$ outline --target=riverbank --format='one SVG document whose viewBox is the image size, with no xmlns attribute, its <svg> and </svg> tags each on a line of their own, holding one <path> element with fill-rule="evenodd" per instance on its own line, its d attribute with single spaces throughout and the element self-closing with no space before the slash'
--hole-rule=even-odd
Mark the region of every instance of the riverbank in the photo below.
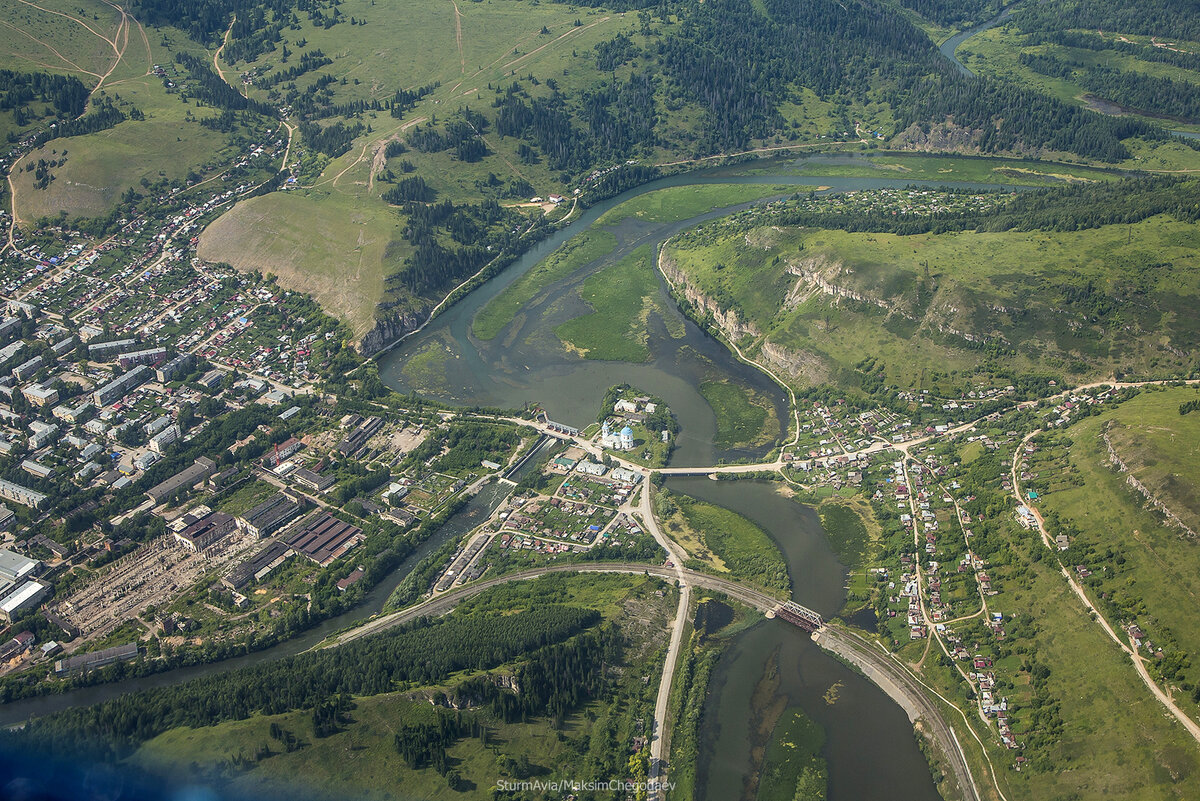
<svg viewBox="0 0 1200 801">
<path fill-rule="evenodd" d="M 846 630 L 829 626 L 813 634 L 813 641 L 823 649 L 850 663 L 892 699 L 904 712 L 914 726 L 921 722 L 929 728 L 929 734 L 947 760 L 965 799 L 969 801 L 982 801 L 958 738 L 942 714 L 925 692 L 919 689 L 914 678 L 906 674 L 901 667 Z"/>
</svg>

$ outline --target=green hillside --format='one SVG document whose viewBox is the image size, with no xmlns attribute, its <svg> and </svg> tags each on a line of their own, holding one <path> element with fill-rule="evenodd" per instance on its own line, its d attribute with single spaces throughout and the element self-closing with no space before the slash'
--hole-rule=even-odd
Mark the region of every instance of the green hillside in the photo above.
<svg viewBox="0 0 1200 801">
<path fill-rule="evenodd" d="M 1121 375 L 1170 375 L 1194 370 L 1200 329 L 1193 311 L 1200 300 L 1200 242 L 1194 224 L 1165 214 L 1122 225 L 1084 225 L 1084 230 L 979 231 L 975 223 L 944 223 L 964 230 L 914 233 L 858 232 L 818 227 L 821 218 L 799 209 L 836 207 L 848 201 L 829 199 L 791 203 L 796 212 L 757 211 L 709 224 L 671 240 L 662 264 L 697 316 L 712 321 L 715 313 L 734 312 L 737 329 L 726 319 L 725 331 L 801 385 L 831 382 L 875 393 L 888 386 L 953 394 L 986 385 L 1015 383 L 1019 375 L 1044 374 L 1075 383 Z M 923 198 L 920 192 L 878 194 L 879 204 L 902 207 Z M 810 224 L 781 226 L 779 221 L 800 215 Z M 860 193 L 855 203 L 868 203 L 869 193 Z"/>
<path fill-rule="evenodd" d="M 474 3 L 219 0 L 142 0 L 124 12 L 95 0 L 62 11 L 25 4 L 6 9 L 0 39 L 21 69 L 73 76 L 91 96 L 83 117 L 96 123 L 80 135 L 59 136 L 23 158 L 13 173 L 17 217 L 23 224 L 58 215 L 102 219 L 101 228 L 136 210 L 137 196 L 229 173 L 252 143 L 279 136 L 268 167 L 274 170 L 286 150 L 290 200 L 277 192 L 237 206 L 200 242 L 203 257 L 278 275 L 286 285 L 312 292 L 361 337 L 381 318 L 409 325 L 463 280 L 524 250 L 571 208 L 530 202 L 556 194 L 588 202 L 705 157 L 791 148 L 858 148 L 881 142 L 907 149 L 1038 156 L 1187 168 L 1194 152 L 1147 119 L 1116 118 L 1088 112 L 1070 100 L 1014 81 L 964 77 L 936 51 L 925 24 L 955 26 L 990 13 L 988 4 L 906 3 L 902 6 L 805 0 L 801 15 L 785 0 L 717 0 L 663 4 L 625 0 L 584 4 L 511 0 Z M 78 100 L 48 110 L 36 99 L 0 116 L 11 138 L 47 130 L 50 119 L 69 120 L 81 112 Z M 323 252 L 330 244 L 352 253 L 359 290 L 350 293 L 329 285 Z M 290 214 L 297 205 L 314 224 L 275 233 L 254 230 L 264 216 Z M 353 230 L 329 230 L 347 208 L 355 209 Z"/>
</svg>

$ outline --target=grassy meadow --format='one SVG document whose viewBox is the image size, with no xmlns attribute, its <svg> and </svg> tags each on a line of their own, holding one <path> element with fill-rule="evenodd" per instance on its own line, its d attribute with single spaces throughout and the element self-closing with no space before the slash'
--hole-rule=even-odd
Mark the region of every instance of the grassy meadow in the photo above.
<svg viewBox="0 0 1200 801">
<path fill-rule="evenodd" d="M 782 596 L 790 594 L 790 583 L 785 562 L 778 548 L 768 534 L 748 519 L 730 510 L 683 495 L 671 494 L 662 498 L 659 511 L 668 534 L 681 545 L 698 567 L 718 573 L 726 573 Z"/>
<path fill-rule="evenodd" d="M 382 295 L 384 277 L 390 266 L 400 263 L 408 245 L 400 238 L 403 221 L 395 212 L 376 202 L 332 193 L 318 199 L 310 193 L 277 192 L 239 202 L 235 214 L 223 215 L 203 232 L 198 248 L 199 257 L 213 262 L 226 262 L 240 270 L 273 273 L 289 288 L 311 294 L 328 312 L 347 322 L 356 337 L 360 337 L 373 326 L 375 304 Z"/>
<path fill-rule="evenodd" d="M 472 335 L 482 340 L 492 340 L 513 321 L 523 308 L 534 302 L 547 287 L 571 275 L 614 250 L 618 242 L 611 233 L 590 229 L 570 239 L 538 264 L 518 278 L 484 306 L 476 315 L 472 323 Z"/>
<path fill-rule="evenodd" d="M 934 155 L 899 153 L 882 153 L 858 156 L 851 161 L 817 159 L 800 161 L 793 172 L 803 176 L 910 178 L 916 180 L 927 180 L 975 183 L 998 183 L 1022 186 L 1053 186 L 1068 183 L 1117 180 L 1121 174 L 1112 170 L 1044 160 L 998 158 L 964 155 Z"/>
<path fill-rule="evenodd" d="M 1115 450 L 1135 477 L 1188 524 L 1195 525 L 1198 511 L 1196 488 L 1200 480 L 1200 456 L 1194 446 L 1200 433 L 1200 420 L 1195 412 L 1182 417 L 1177 411 L 1180 403 L 1200 397 L 1193 387 L 1147 392 L 1115 408 L 1081 421 L 1066 432 L 1064 457 L 1076 479 L 1052 490 L 1039 500 L 1040 508 L 1069 524 L 1073 542 L 1067 558 L 1088 568 L 1094 575 L 1087 581 L 1094 596 L 1113 592 L 1117 604 L 1141 624 L 1157 647 L 1163 647 L 1168 658 L 1174 650 L 1187 655 L 1192 663 L 1200 652 L 1200 625 L 1191 612 L 1200 596 L 1200 543 L 1179 528 L 1166 523 L 1125 480 L 1126 475 L 1113 470 L 1102 435 L 1107 432 Z M 1178 703 L 1194 715 L 1200 712 L 1193 690 L 1198 673 L 1188 666 L 1169 681 Z"/>
<path fill-rule="evenodd" d="M 651 263 L 652 253 L 649 246 L 643 246 L 615 264 L 592 274 L 580 286 L 579 295 L 594 311 L 556 326 L 555 332 L 569 350 L 588 359 L 631 362 L 646 362 L 651 356 L 648 345 L 647 322 L 650 314 L 658 314 L 665 318 L 667 313 L 661 300 L 657 275 Z"/>
<path fill-rule="evenodd" d="M 93 91 L 93 101 L 106 96 L 127 115 L 135 107 L 145 115 L 145 120 L 126 120 L 113 128 L 84 135 L 53 140 L 25 156 L 12 173 L 18 219 L 26 223 L 65 212 L 69 218 L 107 215 L 129 187 L 141 191 L 144 182 L 154 183 L 163 178 L 181 179 L 193 172 L 209 178 L 217 166 L 238 155 L 225 134 L 200 126 L 197 121 L 218 115 L 218 111 L 193 101 L 186 104 L 165 89 L 162 80 L 151 73 L 158 63 L 175 73 L 174 55 L 181 50 L 206 57 L 205 50 L 177 30 L 145 28 L 132 16 L 124 17 L 114 6 L 95 0 L 72 2 L 53 0 L 36 7 L 32 4 L 9 4 L 0 10 L 0 47 L 14 69 L 74 75 Z M 55 179 L 44 189 L 34 189 L 33 174 L 24 169 L 40 160 L 58 161 L 65 156 L 65 163 L 51 169 Z M 0 115 L 0 134 L 19 134 L 8 111 Z M 39 126 L 36 120 L 25 129 Z"/>
<path fill-rule="evenodd" d="M 722 449 L 760 446 L 773 441 L 780 436 L 780 423 L 772 403 L 754 390 L 727 380 L 704 381 L 699 387 L 699 391 L 714 412 L 718 424 L 714 445 Z"/>
</svg>

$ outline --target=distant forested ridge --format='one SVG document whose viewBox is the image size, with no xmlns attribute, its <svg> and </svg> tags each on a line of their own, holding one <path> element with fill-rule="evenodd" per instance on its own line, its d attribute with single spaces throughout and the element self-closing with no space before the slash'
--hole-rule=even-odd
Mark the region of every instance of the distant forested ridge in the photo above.
<svg viewBox="0 0 1200 801">
<path fill-rule="evenodd" d="M 565 93 L 547 77 L 548 93 L 532 92 L 521 82 L 498 88 L 490 115 L 465 109 L 441 125 L 430 124 L 410 133 L 410 142 L 423 152 L 450 151 L 463 162 L 479 161 L 490 154 L 480 135 L 491 125 L 499 136 L 522 139 L 519 157 L 531 163 L 542 160 L 571 180 L 604 164 L 619 163 L 659 145 L 670 112 L 659 107 L 665 97 L 683 99 L 699 106 L 707 118 L 695 137 L 669 144 L 688 147 L 694 157 L 736 151 L 789 131 L 780 109 L 803 86 L 844 111 L 853 102 L 884 102 L 894 110 L 898 134 L 952 121 L 982 153 L 1063 151 L 1105 161 L 1128 159 L 1129 151 L 1119 140 L 1133 136 L 1161 137 L 1163 132 L 1149 123 L 1107 118 L 1014 83 L 960 75 L 938 52 L 926 34 L 879 0 L 718 0 L 674 2 L 596 0 L 583 5 L 639 11 L 645 47 L 623 32 L 596 46 L 588 56 L 611 77 L 585 89 Z M 334 24 L 342 18 L 336 0 L 139 0 L 137 8 L 153 22 L 174 24 L 211 46 L 236 17 L 225 55 L 232 63 L 275 49 L 291 23 L 305 14 L 318 25 Z M 395 101 L 335 100 L 332 76 L 323 75 L 303 90 L 287 82 L 327 64 L 325 55 L 301 54 L 301 62 L 263 79 L 265 86 L 285 85 L 280 104 L 292 106 L 294 117 L 310 121 L 374 110 L 405 111 L 426 91 L 397 90 Z M 1186 24 L 1200 14 L 1184 0 L 1157 0 L 1115 8 L 1099 0 L 1073 0 L 1078 17 L 1064 26 L 1057 11 L 1036 4 L 1021 12 L 1024 26 L 1078 27 L 1082 18 L 1099 27 L 1138 18 L 1147 30 L 1176 17 Z M 905 6 L 943 25 L 988 16 L 1000 7 L 995 0 L 905 0 Z M 1180 90 L 1123 79 L 1125 99 L 1151 98 L 1159 108 Z M 208 76 L 196 76 L 216 106 L 238 108 L 234 97 L 219 97 Z M 340 143 L 316 148 L 330 155 L 343 151 Z M 615 70 L 636 60 L 638 67 L 623 76 Z"/>
<path fill-rule="evenodd" d="M 965 22 L 978 23 L 983 22 L 999 13 L 999 9 L 1005 4 L 1001 0 L 900 0 L 901 5 L 915 12 L 924 18 L 945 26 L 953 26 Z"/>
<path fill-rule="evenodd" d="M 1151 44 L 1143 44 L 1093 32 L 1069 31 L 1035 31 L 1026 35 L 1024 45 L 1054 44 L 1073 48 L 1096 51 L 1109 51 L 1131 55 L 1141 60 L 1168 64 L 1186 69 L 1200 72 L 1200 54 L 1172 48 L 1156 47 Z"/>
<path fill-rule="evenodd" d="M 1059 150 L 1110 162 L 1129 158 L 1129 151 L 1119 140 L 1133 136 L 1161 138 L 1166 134 L 1149 123 L 1106 117 L 1065 103 L 1028 87 L 992 79 L 960 75 L 938 52 L 924 32 L 882 6 L 867 2 L 846 5 L 832 0 L 710 0 L 689 12 L 677 32 L 663 38 L 662 60 L 676 86 L 708 111 L 710 120 L 701 149 L 712 152 L 744 149 L 752 139 L 763 139 L 778 130 L 782 122 L 778 109 L 791 86 L 802 85 L 826 99 L 876 94 L 895 109 L 898 130 L 952 120 L 955 126 L 970 131 L 978 148 L 986 153 Z"/>
</svg>

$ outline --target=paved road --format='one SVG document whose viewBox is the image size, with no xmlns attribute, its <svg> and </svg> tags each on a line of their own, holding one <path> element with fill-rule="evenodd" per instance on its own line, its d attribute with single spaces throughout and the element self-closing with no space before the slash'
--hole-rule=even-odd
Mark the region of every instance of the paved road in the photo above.
<svg viewBox="0 0 1200 801">
<path fill-rule="evenodd" d="M 343 633 L 319 647 L 335 647 L 423 617 L 448 614 L 461 602 L 495 586 L 555 573 L 594 573 L 645 574 L 668 580 L 681 578 L 681 595 L 691 587 L 701 587 L 721 592 L 762 612 L 773 611 L 780 605 L 779 600 L 765 593 L 732 580 L 682 568 L 626 563 L 596 563 L 592 564 L 564 564 L 516 572 L 467 584 L 412 607 L 377 618 L 355 629 Z M 927 725 L 963 789 L 966 801 L 981 801 L 960 743 L 941 711 L 917 679 L 895 660 L 856 635 L 840 627 L 827 625 L 812 637 L 817 645 L 856 665 L 902 707 L 913 722 L 919 718 Z M 664 721 L 666 700 L 674 667 L 665 665 L 663 673 L 667 694 L 660 688 L 655 721 Z M 666 763 L 661 754 L 655 757 L 652 750 L 652 780 L 666 781 Z M 678 643 L 667 651 L 678 653 Z"/>
</svg>

